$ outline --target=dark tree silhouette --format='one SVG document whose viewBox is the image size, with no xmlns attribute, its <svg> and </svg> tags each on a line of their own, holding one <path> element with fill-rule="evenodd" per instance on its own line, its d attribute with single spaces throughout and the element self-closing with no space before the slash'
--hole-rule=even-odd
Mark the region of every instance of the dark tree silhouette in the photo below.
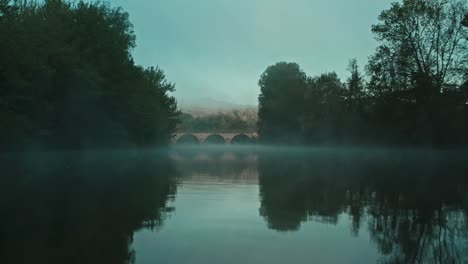
<svg viewBox="0 0 468 264">
<path fill-rule="evenodd" d="M 356 59 L 351 59 L 348 66 L 348 70 L 351 74 L 349 78 L 347 79 L 346 84 L 349 91 L 349 95 L 352 99 L 356 99 L 361 97 L 364 89 L 364 79 L 359 69 L 358 63 Z"/>
<path fill-rule="evenodd" d="M 380 23 L 373 26 L 372 30 L 380 44 L 366 66 L 366 76 L 361 75 L 356 59 L 351 60 L 348 68 L 350 75 L 345 84 L 341 83 L 336 74 L 332 73 L 324 74 L 314 77 L 306 77 L 297 64 L 280 63 L 269 67 L 261 77 L 259 83 L 262 92 L 259 98 L 259 138 L 269 142 L 304 142 L 310 144 L 353 144 L 422 145 L 436 147 L 462 147 L 468 144 L 466 134 L 468 130 L 468 47 L 466 27 L 466 1 L 420 0 L 408 1 L 401 3 L 393 3 L 389 9 L 382 12 L 379 17 Z"/>
<path fill-rule="evenodd" d="M 308 79 L 307 89 L 304 96 L 306 102 L 304 119 L 303 120 L 304 134 L 309 142 L 320 143 L 329 143 L 337 140 L 339 131 L 337 127 L 340 123 L 340 119 L 343 117 L 344 107 L 343 101 L 346 93 L 344 86 L 339 79 L 336 73 L 331 72 Z"/>
<path fill-rule="evenodd" d="M 9 36 L 0 40 L 0 139 L 2 150 L 28 148 L 35 146 L 42 146 L 65 148 L 80 148 L 94 146 L 139 145 L 153 145 L 166 144 L 175 128 L 178 114 L 175 99 L 168 94 L 174 90 L 174 85 L 166 81 L 163 71 L 158 68 L 145 69 L 134 64 L 130 53 L 135 45 L 135 36 L 127 13 L 119 8 L 112 8 L 105 4 L 80 2 L 72 3 L 63 0 L 29 1 L 28 2 L 3 0 L 0 4 L 0 36 Z"/>
<path fill-rule="evenodd" d="M 468 70 L 466 63 L 467 56 L 467 47 L 464 38 L 462 22 L 466 6 L 466 1 L 416 0 L 414 1 L 403 1 L 403 3 L 393 3 L 391 8 L 382 12 L 379 17 L 381 23 L 373 26 L 372 31 L 381 43 L 375 58 L 371 60 L 372 77 L 386 83 L 385 85 L 398 89 L 414 89 L 417 101 L 422 103 L 432 100 L 441 93 L 442 89 L 452 85 L 460 85 L 460 75 Z M 378 57 L 382 58 L 381 63 L 393 65 L 395 72 L 393 78 L 397 78 L 402 86 L 396 86 L 379 74 L 392 74 L 388 71 L 378 69 Z M 372 83 L 377 85 L 379 81 L 375 80 Z"/>
<path fill-rule="evenodd" d="M 260 135 L 260 140 L 266 142 L 270 141 L 283 142 L 302 142 L 302 122 L 304 107 L 304 95 L 307 85 L 307 80 L 306 75 L 300 68 L 298 64 L 292 63 L 281 62 L 267 68 L 260 78 L 259 83 L 261 94 L 259 95 L 258 128 Z"/>
</svg>

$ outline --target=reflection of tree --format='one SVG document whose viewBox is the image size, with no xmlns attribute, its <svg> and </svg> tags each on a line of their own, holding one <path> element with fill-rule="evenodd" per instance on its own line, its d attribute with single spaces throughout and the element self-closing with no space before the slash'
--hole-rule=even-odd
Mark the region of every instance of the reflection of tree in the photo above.
<svg viewBox="0 0 468 264">
<path fill-rule="evenodd" d="M 304 221 L 307 217 L 305 205 L 305 191 L 298 190 L 303 186 L 302 182 L 300 162 L 296 161 L 292 161 L 284 163 L 266 162 L 261 158 L 259 161 L 259 181 L 261 201 L 260 213 L 267 221 L 270 228 L 281 231 L 294 230 L 298 229 L 301 221 Z"/>
<path fill-rule="evenodd" d="M 424 154 L 413 152 L 402 153 L 378 152 L 367 153 L 361 152 L 342 154 L 324 152 L 319 154 L 310 154 L 290 153 L 283 155 L 262 154 L 259 159 L 259 177 L 261 201 L 260 214 L 264 216 L 270 228 L 281 231 L 299 229 L 301 221 L 314 220 L 336 223 L 340 213 L 347 212 L 352 218 L 351 230 L 356 236 L 362 226 L 367 226 L 372 240 L 384 256 L 383 261 L 391 263 L 456 263 L 462 261 L 463 252 L 462 243 L 467 237 L 466 230 L 466 216 L 461 211 L 466 203 L 467 185 L 464 175 L 468 166 L 461 155 L 437 154 Z M 363 225 L 363 221 L 367 221 L 367 225 Z"/>
<path fill-rule="evenodd" d="M 282 230 L 295 230 L 299 228 L 300 222 L 312 218 L 325 222 L 336 223 L 338 214 L 342 211 L 343 201 L 345 198 L 345 191 L 341 192 L 341 195 L 336 195 L 336 191 L 329 188 L 337 188 L 341 189 L 341 186 L 335 185 L 332 180 L 324 176 L 321 170 L 311 171 L 308 163 L 303 156 L 299 155 L 286 159 L 281 155 L 262 155 L 259 160 L 259 177 L 261 201 L 260 214 L 265 217 L 271 229 Z"/>
<path fill-rule="evenodd" d="M 405 211 L 400 215 L 394 214 L 383 216 L 378 216 L 370 218 L 369 225 L 372 240 L 378 245 L 380 251 L 387 256 L 383 260 L 387 263 L 462 263 L 463 245 L 466 235 L 461 224 L 465 222 L 464 217 L 458 213 L 450 212 L 443 209 L 438 209 L 433 215 L 423 216 L 414 211 Z"/>
<path fill-rule="evenodd" d="M 0 208 L 4 213 L 0 219 L 0 241 L 5 251 L 2 255 L 5 263 L 126 263 L 134 261 L 135 256 L 130 247 L 134 231 L 143 227 L 156 228 L 161 225 L 167 211 L 172 210 L 166 206 L 167 199 L 175 193 L 175 183 L 171 167 L 163 158 L 123 154 L 97 158 L 93 153 L 86 157 L 71 154 L 69 155 L 58 155 L 19 161 L 9 161 L 1 164 L 2 180 L 5 184 L 0 186 Z"/>
<path fill-rule="evenodd" d="M 463 226 L 466 218 L 460 211 L 466 196 L 466 182 L 463 178 L 464 162 L 459 159 L 441 161 L 431 160 L 433 163 L 426 162 L 417 164 L 401 161 L 401 166 L 393 167 L 384 167 L 386 173 L 380 177 L 385 179 L 379 179 L 380 183 L 376 184 L 374 196 L 368 198 L 369 208 L 368 206 L 369 221 L 368 225 L 372 240 L 376 243 L 380 251 L 387 256 L 382 261 L 390 263 L 462 263 L 463 245 L 462 240 L 467 238 Z M 411 179 L 407 179 L 412 175 Z"/>
</svg>

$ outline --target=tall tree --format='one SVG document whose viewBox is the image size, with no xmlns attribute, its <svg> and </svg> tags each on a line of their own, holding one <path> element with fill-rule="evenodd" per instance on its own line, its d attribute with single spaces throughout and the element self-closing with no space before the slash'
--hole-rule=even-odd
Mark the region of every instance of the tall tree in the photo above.
<svg viewBox="0 0 468 264">
<path fill-rule="evenodd" d="M 461 0 L 404 0 L 403 3 L 393 3 L 390 9 L 383 11 L 378 18 L 382 22 L 372 26 L 372 31 L 381 45 L 374 56 L 370 59 L 371 84 L 379 88 L 406 89 L 414 89 L 418 101 L 428 101 L 441 93 L 443 88 L 459 85 L 462 80 L 461 75 L 468 70 L 466 62 L 468 57 L 468 47 L 466 41 L 466 32 L 463 28 L 462 23 L 467 7 L 466 1 Z"/>
<path fill-rule="evenodd" d="M 177 122 L 178 111 L 175 99 L 169 95 L 175 87 L 166 81 L 163 71 L 157 68 L 144 69 L 134 63 L 131 52 L 135 45 L 135 35 L 127 13 L 119 8 L 112 8 L 105 4 L 99 3 L 78 2 L 74 3 L 63 0 L 29 1 L 0 0 L 0 35 L 9 37 L 0 39 L 0 142 L 2 146 L 31 146 L 36 144 L 59 147 L 75 148 L 104 145 L 134 145 L 163 144 L 168 142 Z"/>
<path fill-rule="evenodd" d="M 306 79 L 306 75 L 301 69 L 299 65 L 295 63 L 280 62 L 267 68 L 260 78 L 259 84 L 261 91 L 259 99 L 258 125 L 260 140 L 269 141 L 296 142 L 301 141 L 302 127 L 302 121 L 304 109 L 304 94 L 307 84 Z"/>
<path fill-rule="evenodd" d="M 360 97 L 362 92 L 363 92 L 364 86 L 363 77 L 359 69 L 358 63 L 356 59 L 351 59 L 349 62 L 348 66 L 348 70 L 351 74 L 346 83 L 350 94 L 351 99 L 352 98 L 356 98 Z"/>
<path fill-rule="evenodd" d="M 308 78 L 308 82 L 307 89 L 305 93 L 305 97 L 306 105 L 304 111 L 303 125 L 304 127 L 304 134 L 309 141 L 322 143 L 334 141 L 338 136 L 340 120 L 344 117 L 345 107 L 344 100 L 346 93 L 344 86 L 334 71 L 329 73 L 325 73 L 312 78 Z"/>
</svg>

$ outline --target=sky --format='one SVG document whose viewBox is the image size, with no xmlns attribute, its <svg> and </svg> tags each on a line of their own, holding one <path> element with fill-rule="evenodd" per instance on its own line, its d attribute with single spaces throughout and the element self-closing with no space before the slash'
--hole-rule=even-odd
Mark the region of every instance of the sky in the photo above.
<svg viewBox="0 0 468 264">
<path fill-rule="evenodd" d="M 305 72 L 311 76 L 334 70 L 344 82 L 348 75 L 346 70 L 349 59 L 356 58 L 362 69 L 377 45 L 370 30 L 372 24 L 376 24 L 379 13 L 390 6 L 391 0 L 111 0 L 111 6 L 120 6 L 128 12 L 137 38 L 133 56 L 136 63 L 145 66 L 158 66 L 165 71 L 167 79 L 176 84 L 175 96 L 179 102 L 187 103 L 205 98 L 245 105 L 256 105 L 259 92 L 258 81 L 261 74 L 268 66 L 281 61 L 298 63 Z"/>
</svg>

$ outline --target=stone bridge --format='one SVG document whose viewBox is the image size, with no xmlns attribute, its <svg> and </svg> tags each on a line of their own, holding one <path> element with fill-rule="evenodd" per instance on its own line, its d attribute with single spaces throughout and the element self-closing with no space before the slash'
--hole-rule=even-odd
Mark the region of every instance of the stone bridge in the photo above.
<svg viewBox="0 0 468 264">
<path fill-rule="evenodd" d="M 239 132 L 177 132 L 173 138 L 171 143 L 178 144 L 176 143 L 195 144 L 235 144 L 250 143 L 254 141 L 257 137 L 257 132 L 247 132 L 241 131 Z"/>
</svg>

